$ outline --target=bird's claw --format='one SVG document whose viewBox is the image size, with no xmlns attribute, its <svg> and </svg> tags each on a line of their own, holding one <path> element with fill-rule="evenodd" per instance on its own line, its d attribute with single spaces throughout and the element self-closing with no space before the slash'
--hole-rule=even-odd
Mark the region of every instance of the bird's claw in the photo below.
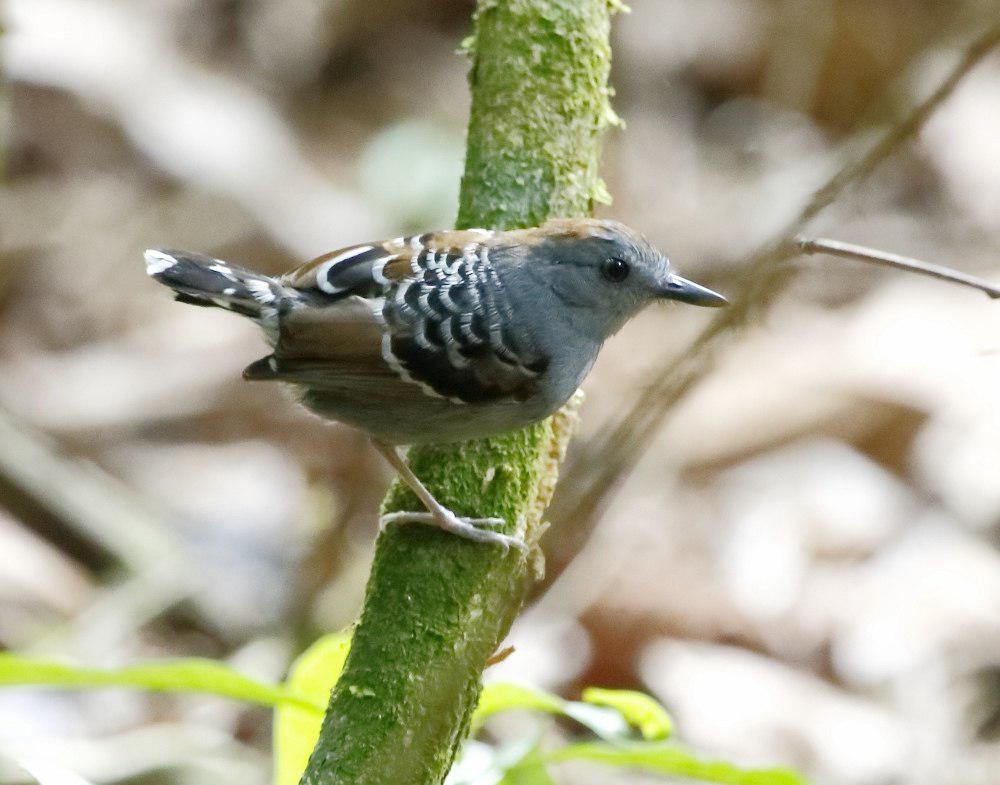
<svg viewBox="0 0 1000 785">
<path fill-rule="evenodd" d="M 523 539 L 489 530 L 507 523 L 501 518 L 470 518 L 460 517 L 444 509 L 440 514 L 429 512 L 394 512 L 381 515 L 380 526 L 384 528 L 391 523 L 416 523 L 435 526 L 463 538 L 476 542 L 500 545 L 506 552 L 512 547 L 522 552 L 526 552 L 528 548 Z"/>
</svg>

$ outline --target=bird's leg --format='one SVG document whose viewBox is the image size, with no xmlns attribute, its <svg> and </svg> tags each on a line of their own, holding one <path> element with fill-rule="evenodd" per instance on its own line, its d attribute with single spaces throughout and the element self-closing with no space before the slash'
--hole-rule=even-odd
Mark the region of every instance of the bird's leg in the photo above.
<svg viewBox="0 0 1000 785">
<path fill-rule="evenodd" d="M 378 451 L 392 466 L 403 480 L 427 508 L 427 512 L 396 512 L 383 515 L 380 522 L 383 527 L 390 523 L 419 523 L 432 525 L 459 536 L 476 542 L 493 543 L 503 546 L 505 550 L 511 547 L 526 551 L 526 543 L 519 538 L 482 528 L 502 525 L 506 522 L 500 518 L 462 518 L 457 516 L 439 502 L 414 473 L 394 446 L 373 439 L 373 444 Z"/>
</svg>

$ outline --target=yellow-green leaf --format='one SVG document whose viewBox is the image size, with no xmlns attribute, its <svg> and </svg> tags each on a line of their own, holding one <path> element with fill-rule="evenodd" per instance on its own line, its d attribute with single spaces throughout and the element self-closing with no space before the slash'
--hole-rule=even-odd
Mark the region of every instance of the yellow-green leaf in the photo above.
<svg viewBox="0 0 1000 785">
<path fill-rule="evenodd" d="M 285 686 L 289 692 L 319 710 L 305 708 L 301 705 L 285 704 L 279 706 L 275 714 L 274 731 L 274 785 L 297 785 L 305 769 L 308 759 L 319 736 L 323 715 L 331 691 L 342 671 L 350 645 L 349 633 L 337 633 L 320 638 L 298 657 L 291 667 Z"/>
<path fill-rule="evenodd" d="M 499 785 L 557 785 L 548 772 L 541 752 L 537 745 L 518 762 L 507 768 Z"/>
<path fill-rule="evenodd" d="M 762 769 L 745 769 L 726 762 L 702 759 L 677 744 L 639 742 L 627 744 L 611 744 L 600 742 L 569 745 L 549 753 L 545 758 L 551 762 L 574 760 L 585 760 L 618 767 L 632 768 L 726 785 L 806 785 L 806 780 L 794 771 L 782 768 Z"/>
<path fill-rule="evenodd" d="M 492 683 L 484 686 L 478 705 L 472 717 L 472 733 L 478 732 L 487 718 L 498 712 L 517 709 L 554 714 L 563 713 L 566 703 L 563 699 L 546 691 L 508 683 Z"/>
<path fill-rule="evenodd" d="M 216 695 L 268 706 L 293 705 L 303 710 L 315 712 L 315 706 L 309 701 L 281 686 L 262 683 L 243 675 L 216 661 L 194 658 L 108 669 L 76 666 L 52 660 L 0 652 L 0 685 L 24 685 L 74 688 L 124 687 L 164 692 L 196 692 Z"/>
<path fill-rule="evenodd" d="M 614 709 L 620 713 L 630 725 L 639 730 L 644 739 L 651 741 L 660 741 L 669 737 L 673 729 L 673 723 L 665 708 L 651 696 L 637 691 L 627 690 L 615 690 L 592 687 L 584 690 L 582 696 L 583 702 Z"/>
</svg>

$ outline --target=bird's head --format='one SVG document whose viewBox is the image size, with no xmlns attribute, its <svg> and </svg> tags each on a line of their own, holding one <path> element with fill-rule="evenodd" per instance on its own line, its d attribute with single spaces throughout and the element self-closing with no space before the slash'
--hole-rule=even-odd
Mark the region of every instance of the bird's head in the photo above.
<svg viewBox="0 0 1000 785">
<path fill-rule="evenodd" d="M 590 219 L 554 219 L 535 229 L 525 230 L 521 239 L 527 250 L 525 262 L 533 277 L 548 288 L 565 307 L 578 314 L 578 321 L 590 320 L 602 338 L 612 334 L 647 304 L 660 300 L 673 300 L 701 306 L 718 307 L 728 303 L 722 295 L 678 275 L 667 258 L 644 237 L 617 221 Z"/>
</svg>

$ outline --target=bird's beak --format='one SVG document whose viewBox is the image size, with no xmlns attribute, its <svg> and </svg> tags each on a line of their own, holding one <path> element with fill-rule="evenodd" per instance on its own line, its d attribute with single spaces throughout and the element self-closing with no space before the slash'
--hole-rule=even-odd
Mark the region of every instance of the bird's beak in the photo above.
<svg viewBox="0 0 1000 785">
<path fill-rule="evenodd" d="M 666 285 L 660 289 L 660 295 L 665 298 L 679 301 L 699 306 L 712 307 L 720 307 L 728 304 L 726 298 L 710 289 L 675 274 L 671 274 Z"/>
</svg>

